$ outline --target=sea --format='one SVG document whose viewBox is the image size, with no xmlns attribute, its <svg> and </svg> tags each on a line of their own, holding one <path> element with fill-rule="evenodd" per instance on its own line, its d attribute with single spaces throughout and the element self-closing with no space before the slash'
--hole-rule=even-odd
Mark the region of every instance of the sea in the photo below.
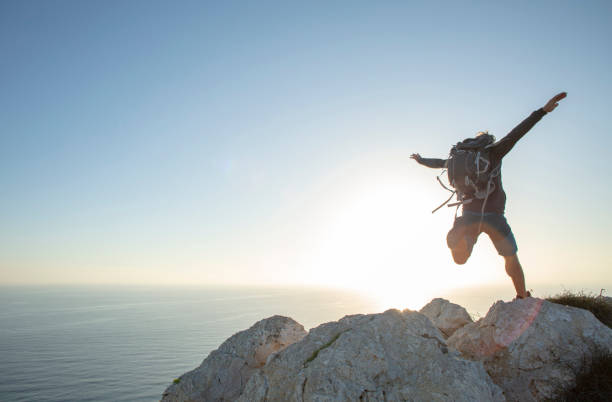
<svg viewBox="0 0 612 402">
<path fill-rule="evenodd" d="M 0 287 L 0 401 L 131 401 L 158 401 L 166 387 L 182 374 L 197 367 L 207 355 L 233 334 L 248 328 L 258 321 L 276 314 L 293 318 L 308 330 L 323 323 L 340 319 L 345 315 L 382 312 L 387 308 L 372 297 L 362 293 L 335 289 L 290 287 L 267 288 L 231 287 L 144 287 L 122 286 L 75 286 L 19 287 Z M 495 299 L 492 289 L 480 293 L 467 291 L 444 296 L 466 307 L 476 318 L 483 315 Z"/>
<path fill-rule="evenodd" d="M 198 366 L 207 355 L 231 335 L 248 328 L 261 319 L 278 314 L 291 317 L 308 329 L 325 322 L 337 320 L 348 314 L 377 312 L 373 301 L 360 294 L 332 289 L 303 288 L 165 287 L 54 286 L 50 287 L 0 287 L 0 401 L 155 401 L 160 399 L 164 389 L 183 373 Z"/>
</svg>

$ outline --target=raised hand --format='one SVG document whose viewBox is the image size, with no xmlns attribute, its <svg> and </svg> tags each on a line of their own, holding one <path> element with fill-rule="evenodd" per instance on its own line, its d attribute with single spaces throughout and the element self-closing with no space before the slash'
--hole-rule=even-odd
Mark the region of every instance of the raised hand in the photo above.
<svg viewBox="0 0 612 402">
<path fill-rule="evenodd" d="M 419 162 L 423 159 L 422 158 L 419 153 L 415 153 L 411 155 L 410 158 L 415 160 L 415 161 Z"/>
<path fill-rule="evenodd" d="M 558 102 L 563 99 L 567 96 L 567 92 L 561 92 L 550 99 L 542 109 L 546 112 L 549 113 L 553 111 L 558 105 Z"/>
</svg>

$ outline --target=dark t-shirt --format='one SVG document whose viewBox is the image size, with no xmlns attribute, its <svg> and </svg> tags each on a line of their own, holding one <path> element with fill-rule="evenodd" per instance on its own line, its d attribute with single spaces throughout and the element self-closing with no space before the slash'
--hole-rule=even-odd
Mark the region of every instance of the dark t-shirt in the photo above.
<svg viewBox="0 0 612 402">
<path fill-rule="evenodd" d="M 518 140 L 524 136 L 546 113 L 543 109 L 539 109 L 534 112 L 500 140 L 493 144 L 490 150 L 490 158 L 494 168 L 498 163 L 501 169 L 502 158 L 511 150 Z M 503 214 L 505 210 L 506 196 L 502 186 L 501 173 L 494 179 L 495 189 L 488 198 L 485 207 L 485 212 L 493 212 Z M 433 168 L 446 168 L 446 159 L 421 158 L 419 162 L 423 165 Z M 463 210 L 481 213 L 484 200 L 474 198 L 473 201 L 463 206 Z"/>
</svg>

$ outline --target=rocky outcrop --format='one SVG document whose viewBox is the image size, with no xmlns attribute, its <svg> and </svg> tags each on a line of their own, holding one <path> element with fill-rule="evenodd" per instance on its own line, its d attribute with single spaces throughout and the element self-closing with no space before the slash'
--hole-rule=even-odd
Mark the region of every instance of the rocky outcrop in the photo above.
<svg viewBox="0 0 612 402">
<path fill-rule="evenodd" d="M 571 389 L 575 384 L 576 375 L 589 367 L 593 357 L 606 353 L 612 353 L 612 330 L 604 325 L 586 310 L 554 304 L 540 299 L 529 298 L 506 303 L 499 301 L 492 307 L 484 318 L 475 323 L 467 325 L 456 331 L 447 341 L 449 345 L 458 350 L 467 358 L 483 362 L 487 371 L 495 383 L 502 387 L 508 400 L 519 401 L 538 401 L 556 398 L 563 390 Z"/>
<path fill-rule="evenodd" d="M 184 374 L 163 393 L 162 401 L 166 402 L 183 401 L 231 401 L 237 399 L 242 393 L 245 385 L 253 373 L 264 365 L 268 356 L 283 349 L 289 345 L 302 339 L 306 334 L 304 327 L 290 318 L 278 316 L 259 321 L 247 330 L 237 333 L 224 342 L 221 346 L 207 357 L 198 368 Z"/>
<path fill-rule="evenodd" d="M 436 298 L 423 307 L 420 312 L 428 317 L 439 330 L 447 337 L 451 336 L 456 330 L 468 324 L 473 322 L 473 321 L 465 308 L 457 304 L 452 303 L 447 300 L 440 298 Z"/>
<path fill-rule="evenodd" d="M 418 312 L 390 310 L 381 314 L 351 316 L 315 328 L 300 342 L 292 345 L 282 352 L 273 356 L 263 369 L 254 375 L 248 383 L 239 401 L 351 401 L 366 400 L 375 401 L 428 400 L 451 401 L 503 401 L 502 392 L 491 380 L 480 363 L 464 359 L 455 351 L 448 348 L 440 331 L 434 327 L 428 318 Z"/>
<path fill-rule="evenodd" d="M 612 353 L 612 330 L 601 323 L 589 311 L 550 303 L 540 299 L 530 298 L 506 303 L 497 301 L 483 319 L 473 322 L 462 307 L 442 299 L 434 299 L 419 312 L 391 310 L 378 314 L 347 316 L 338 321 L 320 325 L 306 334 L 302 326 L 289 318 L 276 316 L 259 322 L 249 329 L 231 337 L 205 359 L 200 367 L 180 377 L 178 384 L 171 385 L 164 394 L 163 401 L 386 401 L 473 401 L 537 401 L 553 399 L 574 385 L 577 374 L 588 369 L 593 358 L 604 353 Z"/>
</svg>

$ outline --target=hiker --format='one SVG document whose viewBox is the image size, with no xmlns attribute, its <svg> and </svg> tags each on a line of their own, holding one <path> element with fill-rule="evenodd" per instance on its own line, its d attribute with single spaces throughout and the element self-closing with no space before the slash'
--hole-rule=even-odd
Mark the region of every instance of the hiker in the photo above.
<svg viewBox="0 0 612 402">
<path fill-rule="evenodd" d="M 456 263 L 462 265 L 468 260 L 479 235 L 483 232 L 490 237 L 499 255 L 505 258 L 505 268 L 514 285 L 518 299 L 531 296 L 525 286 L 524 274 L 517 255 L 517 245 L 511 229 L 504 215 L 506 198 L 501 181 L 501 160 L 525 134 L 545 115 L 553 111 L 567 94 L 563 92 L 554 96 L 541 108 L 535 111 L 499 141 L 495 142 L 495 137 L 486 132 L 479 132 L 475 138 L 469 138 L 457 144 L 452 150 L 448 159 L 423 158 L 417 153 L 410 156 L 418 163 L 427 167 L 448 169 L 449 179 L 459 202 L 450 205 L 462 205 L 462 215 L 455 218 L 454 224 L 447 236 L 447 244 Z"/>
</svg>

